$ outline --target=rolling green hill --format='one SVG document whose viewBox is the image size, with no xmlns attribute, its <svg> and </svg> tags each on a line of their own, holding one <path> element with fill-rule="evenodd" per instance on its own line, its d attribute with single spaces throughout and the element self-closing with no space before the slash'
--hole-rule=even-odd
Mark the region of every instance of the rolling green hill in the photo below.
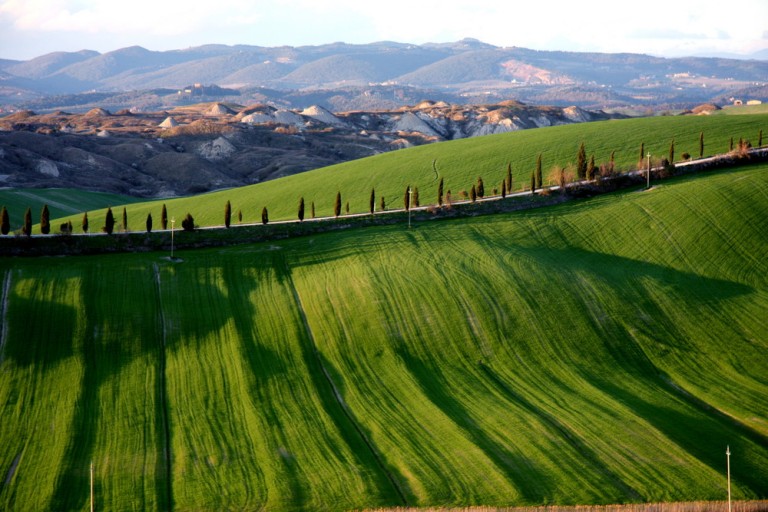
<svg viewBox="0 0 768 512">
<path fill-rule="evenodd" d="M 700 132 L 705 134 L 705 156 L 728 152 L 731 137 L 737 142 L 741 138 L 757 143 L 759 129 L 768 126 L 768 115 L 747 115 L 743 116 L 662 117 L 586 123 L 537 129 L 422 146 L 388 153 L 259 184 L 192 197 L 140 203 L 128 207 L 129 226 L 140 231 L 149 212 L 157 223 L 163 203 L 167 205 L 169 218 L 174 216 L 179 222 L 189 211 L 200 226 L 223 225 L 224 204 L 230 200 L 234 217 L 240 209 L 244 222 L 260 222 L 262 208 L 267 206 L 271 220 L 296 220 L 299 197 L 305 197 L 307 219 L 314 201 L 317 216 L 331 216 L 336 193 L 340 191 L 343 205 L 349 202 L 351 212 L 368 212 L 371 188 L 376 190 L 378 211 L 380 197 L 384 196 L 388 208 L 402 208 L 404 192 L 408 185 L 419 188 L 421 205 L 435 204 L 437 185 L 432 165 L 435 160 L 446 191 L 450 190 L 455 201 L 463 190 L 468 192 L 479 176 L 483 178 L 487 195 L 500 186 L 508 163 L 512 165 L 514 191 L 530 187 L 530 178 L 538 154 L 542 153 L 542 165 L 545 184 L 552 168 L 575 163 L 579 145 L 584 141 L 588 155 L 594 155 L 596 164 L 606 163 L 614 151 L 617 169 L 636 169 L 642 143 L 655 159 L 668 156 L 670 144 L 674 137 L 677 160 L 686 152 L 698 157 Z M 103 225 L 105 210 L 89 212 L 92 227 Z M 68 217 L 78 231 L 81 214 Z"/>
<path fill-rule="evenodd" d="M 611 503 L 725 499 L 725 447 L 730 444 L 734 499 L 768 498 L 768 262 L 768 165 L 673 179 L 645 192 L 626 191 L 550 208 L 455 221 L 354 230 L 272 243 L 179 253 L 183 261 L 172 263 L 158 254 L 4 260 L 0 378 L 0 508 L 12 510 L 83 510 L 89 502 L 89 464 L 94 463 L 96 509 L 252 510 L 343 510 L 389 506 L 441 506 Z M 459 150 L 440 167 L 457 181 L 473 155 Z M 428 165 L 437 145 L 414 153 Z M 632 122 L 620 131 L 631 140 Z M 301 186 L 320 183 L 307 175 Z M 347 166 L 328 173 L 344 177 Z"/>
<path fill-rule="evenodd" d="M 4 206 L 8 209 L 12 229 L 18 229 L 23 223 L 23 219 L 27 208 L 31 208 L 34 223 L 38 223 L 43 205 L 48 204 L 51 218 L 70 216 L 77 212 L 82 219 L 82 212 L 97 209 L 105 208 L 111 205 L 125 205 L 142 201 L 137 198 L 129 196 L 71 189 L 0 189 L 0 209 Z M 73 220 L 73 224 L 80 230 L 81 223 Z"/>
</svg>

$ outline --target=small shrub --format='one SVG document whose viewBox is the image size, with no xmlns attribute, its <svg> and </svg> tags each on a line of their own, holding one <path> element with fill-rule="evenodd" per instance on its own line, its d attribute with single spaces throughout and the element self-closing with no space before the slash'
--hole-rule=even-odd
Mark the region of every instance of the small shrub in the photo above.
<svg viewBox="0 0 768 512">
<path fill-rule="evenodd" d="M 194 231 L 195 228 L 193 216 L 189 213 L 187 213 L 181 224 L 184 231 L 190 232 Z"/>
</svg>

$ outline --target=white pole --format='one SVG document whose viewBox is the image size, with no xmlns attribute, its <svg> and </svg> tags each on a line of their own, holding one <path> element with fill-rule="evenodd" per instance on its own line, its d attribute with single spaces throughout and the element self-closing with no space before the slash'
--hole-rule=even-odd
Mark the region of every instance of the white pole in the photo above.
<svg viewBox="0 0 768 512">
<path fill-rule="evenodd" d="M 408 224 L 409 230 L 411 227 L 411 218 L 412 198 L 412 189 L 409 185 L 408 194 Z"/>
<path fill-rule="evenodd" d="M 727 460 L 727 465 L 728 499 L 728 511 L 731 512 L 731 492 L 730 469 L 730 457 L 731 453 L 728 445 L 726 450 Z"/>
<path fill-rule="evenodd" d="M 648 162 L 647 169 L 647 188 L 650 188 L 650 177 L 651 167 L 650 160 L 651 154 L 649 153 L 647 153 Z"/>
<path fill-rule="evenodd" d="M 90 469 L 90 512 L 94 512 L 95 508 L 94 499 L 94 468 L 93 463 L 91 460 Z"/>
<path fill-rule="evenodd" d="M 174 233 L 175 217 L 172 217 L 171 221 L 172 229 L 172 237 L 171 256 L 171 260 L 173 260 L 174 256 Z"/>
</svg>

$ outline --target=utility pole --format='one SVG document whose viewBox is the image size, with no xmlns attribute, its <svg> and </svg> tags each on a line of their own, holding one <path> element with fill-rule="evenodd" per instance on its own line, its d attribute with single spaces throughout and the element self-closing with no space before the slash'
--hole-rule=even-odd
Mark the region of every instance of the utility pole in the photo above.
<svg viewBox="0 0 768 512">
<path fill-rule="evenodd" d="M 93 463 L 91 460 L 90 469 L 90 512 L 94 512 L 95 508 L 94 499 L 94 468 Z"/>
<path fill-rule="evenodd" d="M 174 231 L 175 217 L 172 217 L 171 222 L 172 229 L 171 230 L 172 237 L 171 252 L 171 260 L 175 259 L 174 258 Z"/>
<path fill-rule="evenodd" d="M 411 226 L 411 219 L 412 199 L 412 193 L 413 189 L 409 185 L 408 192 L 408 227 L 410 230 Z"/>
<path fill-rule="evenodd" d="M 650 153 L 647 153 L 648 164 L 647 165 L 647 189 L 651 188 L 650 187 L 650 179 L 651 165 L 650 161 L 651 155 Z"/>
<path fill-rule="evenodd" d="M 728 512 L 731 512 L 731 490 L 730 467 L 730 457 L 731 453 L 728 445 L 726 450 L 727 460 L 727 477 L 728 499 Z"/>
</svg>

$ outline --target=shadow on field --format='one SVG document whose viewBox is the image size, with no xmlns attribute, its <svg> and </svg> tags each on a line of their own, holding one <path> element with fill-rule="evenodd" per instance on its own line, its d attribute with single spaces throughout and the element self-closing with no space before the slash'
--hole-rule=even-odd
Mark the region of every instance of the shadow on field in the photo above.
<svg viewBox="0 0 768 512">
<path fill-rule="evenodd" d="M 361 468 L 370 476 L 365 483 L 371 487 L 377 502 L 400 504 L 391 500 L 394 491 L 386 475 L 355 425 L 355 420 L 334 395 L 333 384 L 341 382 L 337 377 L 324 378 L 324 371 L 329 371 L 335 376 L 335 371 L 317 350 L 312 334 L 303 312 L 303 306 L 294 285 L 290 267 L 282 253 L 273 252 L 262 255 L 252 267 L 241 266 L 236 269 L 229 267 L 225 270 L 224 277 L 230 292 L 229 300 L 239 304 L 250 303 L 250 295 L 265 281 L 275 281 L 280 289 L 275 291 L 290 298 L 294 303 L 294 322 L 284 327 L 296 330 L 296 337 L 301 345 L 301 354 L 295 355 L 302 360 L 311 380 L 324 414 L 333 422 L 336 430 L 346 442 L 353 457 L 352 467 Z M 259 322 L 260 311 L 253 305 L 249 315 L 235 315 L 234 319 L 241 341 L 241 349 L 244 359 L 248 361 L 256 381 L 251 392 L 255 395 L 262 393 L 261 381 L 286 373 L 295 368 L 291 361 L 284 361 L 280 355 L 263 345 L 254 335 L 254 325 Z M 285 473 L 281 476 L 287 478 L 291 494 L 290 498 L 281 498 L 293 508 L 302 509 L 307 507 L 312 496 L 307 495 L 307 482 L 303 472 L 311 468 L 302 468 L 301 462 L 292 457 L 280 457 Z M 288 423 L 295 419 L 277 415 L 275 408 L 260 411 L 267 416 L 270 424 L 280 426 L 279 430 L 288 430 L 292 428 Z M 302 264 L 319 264 L 331 261 L 330 250 L 327 254 L 313 253 L 312 259 L 304 260 Z M 338 259 L 338 250 L 333 252 Z"/>
<path fill-rule="evenodd" d="M 637 415 L 650 423 L 672 441 L 715 472 L 721 474 L 725 471 L 725 448 L 728 444 L 733 455 L 731 459 L 731 473 L 737 498 L 767 498 L 768 488 L 765 481 L 766 452 L 768 440 L 758 434 L 748 435 L 737 421 L 722 417 L 710 408 L 705 408 L 691 400 L 686 400 L 685 395 L 661 383 L 652 396 L 643 397 L 610 380 L 594 378 L 594 384 L 634 411 Z M 708 498 L 716 499 L 720 496 L 716 495 Z"/>
<path fill-rule="evenodd" d="M 49 275 L 38 277 L 40 285 L 64 290 L 72 287 L 71 278 L 79 283 L 78 307 L 40 300 L 46 294 L 33 292 L 32 298 L 23 298 L 14 294 L 9 301 L 12 318 L 5 354 L 8 360 L 22 367 L 39 366 L 43 380 L 49 371 L 61 371 L 60 363 L 72 358 L 78 360 L 82 373 L 71 372 L 78 379 L 68 384 L 78 389 L 70 425 L 57 425 L 55 416 L 50 419 L 56 427 L 55 434 L 64 440 L 62 432 L 69 433 L 62 460 L 51 461 L 51 467 L 60 464 L 54 488 L 45 491 L 51 492 L 49 507 L 54 510 L 72 510 L 85 508 L 89 500 L 90 462 L 94 462 L 96 475 L 94 493 L 97 503 L 103 503 L 102 494 L 109 487 L 98 477 L 122 466 L 131 466 L 135 461 L 118 460 L 112 453 L 98 454 L 100 458 L 95 460 L 96 439 L 100 429 L 112 424 L 107 414 L 121 413 L 119 399 L 100 395 L 104 384 L 111 381 L 136 360 L 158 353 L 161 349 L 159 321 L 154 313 L 147 317 L 133 311 L 131 301 L 135 297 L 127 283 L 150 290 L 154 288 L 148 274 L 138 269 L 116 271 L 106 266 L 55 269 L 55 278 Z M 167 503 L 168 492 L 160 472 L 153 483 L 157 485 L 155 499 L 146 504 L 141 493 L 132 505 L 139 508 L 150 508 Z M 159 427 L 159 381 L 155 371 L 154 389 L 156 394 L 150 401 L 155 403 L 155 425 L 157 457 L 162 457 L 162 431 Z M 116 289 L 127 292 L 115 298 L 108 293 Z M 153 430 L 141 424 L 139 430 Z M 109 403 L 109 410 L 104 410 L 104 403 Z M 139 327 L 146 322 L 150 329 Z M 46 325 L 51 326 L 50 330 L 39 328 Z M 125 336 L 120 336 L 121 329 L 125 329 Z M 153 305 L 153 298 L 149 296 L 148 302 Z M 48 425 L 39 425 L 46 431 Z"/>
<path fill-rule="evenodd" d="M 663 352 L 673 347 L 683 353 L 697 350 L 675 319 L 687 311 L 701 315 L 716 314 L 722 302 L 755 292 L 753 288 L 737 282 L 698 275 L 655 264 L 577 249 L 554 249 L 547 247 L 514 247 L 513 253 L 491 236 L 482 242 L 494 249 L 487 252 L 505 267 L 509 258 L 524 258 L 527 265 L 544 265 L 554 277 L 545 286 L 561 283 L 562 289 L 549 291 L 560 297 L 568 296 L 566 303 L 584 307 L 578 314 L 590 325 L 601 348 L 611 358 L 605 364 L 616 369 L 611 375 L 590 368 L 574 368 L 584 379 L 624 404 L 692 456 L 718 473 L 723 473 L 725 465 L 725 445 L 730 444 L 732 452 L 741 454 L 738 465 L 732 464 L 734 480 L 743 487 L 745 497 L 766 497 L 765 469 L 768 465 L 768 438 L 677 386 L 671 377 L 654 363 L 647 352 L 652 346 Z M 551 300 L 547 294 L 534 294 L 524 285 L 515 290 L 532 310 L 558 310 L 542 302 Z M 749 339 L 749 334 L 742 331 L 737 321 L 727 324 L 737 338 Z M 486 275 L 478 276 L 478 286 L 493 286 Z M 577 345 L 589 346 L 589 340 L 575 340 L 569 350 L 578 350 Z M 675 306 L 675 311 L 666 310 L 658 295 Z M 566 315 L 562 320 L 545 319 L 549 323 L 568 320 Z M 637 337 L 647 340 L 644 346 Z M 621 380 L 610 377 L 621 374 Z"/>
<path fill-rule="evenodd" d="M 434 405 L 462 429 L 467 436 L 509 480 L 521 495 L 526 503 L 546 503 L 550 497 L 556 494 L 555 482 L 544 472 L 537 470 L 535 463 L 513 452 L 486 433 L 473 419 L 473 413 L 462 405 L 461 401 L 450 393 L 451 385 L 438 369 L 424 362 L 419 358 L 411 354 L 403 345 L 394 350 L 402 360 L 412 376 L 418 381 L 421 388 Z"/>
</svg>

